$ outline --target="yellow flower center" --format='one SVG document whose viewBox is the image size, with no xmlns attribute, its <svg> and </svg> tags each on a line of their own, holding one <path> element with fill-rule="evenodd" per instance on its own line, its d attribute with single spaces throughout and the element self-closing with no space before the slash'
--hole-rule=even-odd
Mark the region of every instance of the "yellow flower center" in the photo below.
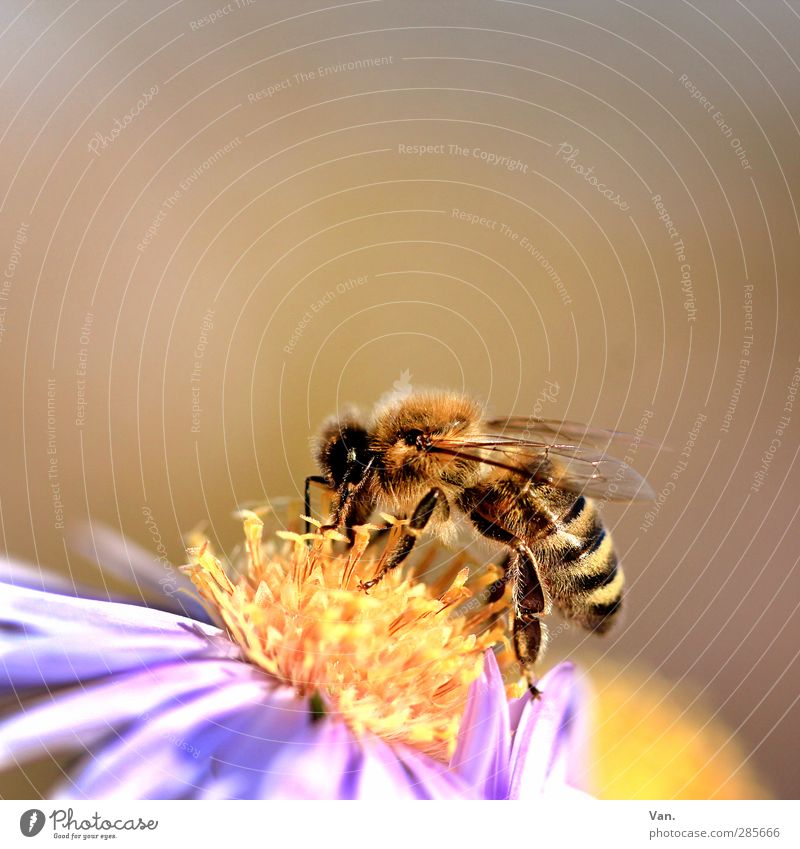
<svg viewBox="0 0 800 849">
<path fill-rule="evenodd" d="M 495 566 L 483 571 L 478 580 L 469 580 L 469 568 L 458 562 L 430 584 L 415 579 L 413 569 L 395 569 L 367 593 L 359 585 L 380 569 L 380 560 L 366 554 L 375 525 L 355 527 L 355 544 L 344 550 L 340 544 L 345 538 L 333 531 L 302 534 L 278 532 L 288 542 L 282 547 L 262 542 L 263 523 L 255 512 L 242 511 L 246 543 L 243 563 L 233 565 L 238 577 L 232 579 L 212 552 L 208 540 L 189 550 L 191 563 L 185 568 L 216 620 L 241 647 L 248 660 L 306 697 L 320 692 L 356 733 L 371 732 L 389 741 L 403 741 L 444 760 L 452 755 L 469 685 L 481 672 L 484 652 L 505 636 L 497 614 L 505 608 L 502 600 L 489 606 L 476 596 L 500 575 Z M 390 549 L 399 534 L 403 522 L 384 517 L 393 525 L 385 551 Z"/>
</svg>

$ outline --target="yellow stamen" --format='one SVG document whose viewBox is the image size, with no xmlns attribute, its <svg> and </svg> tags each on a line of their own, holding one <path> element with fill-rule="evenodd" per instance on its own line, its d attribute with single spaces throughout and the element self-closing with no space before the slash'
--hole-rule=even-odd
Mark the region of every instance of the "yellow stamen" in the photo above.
<svg viewBox="0 0 800 849">
<path fill-rule="evenodd" d="M 358 585 L 374 575 L 379 562 L 366 554 L 375 525 L 356 527 L 354 544 L 348 548 L 335 545 L 346 538 L 332 530 L 302 534 L 278 532 L 286 542 L 283 548 L 262 540 L 263 520 L 253 511 L 241 511 L 246 543 L 242 563 L 233 564 L 239 577 L 232 580 L 206 541 L 188 550 L 192 561 L 185 569 L 205 602 L 249 660 L 305 697 L 320 691 L 356 733 L 371 732 L 387 740 L 407 742 L 445 761 L 452 753 L 469 685 L 481 672 L 484 652 L 505 637 L 501 618 L 496 615 L 504 609 L 503 601 L 488 605 L 473 595 L 497 578 L 497 569 L 489 568 L 474 583 L 462 559 L 432 587 L 414 579 L 413 570 L 395 569 L 366 594 Z"/>
</svg>

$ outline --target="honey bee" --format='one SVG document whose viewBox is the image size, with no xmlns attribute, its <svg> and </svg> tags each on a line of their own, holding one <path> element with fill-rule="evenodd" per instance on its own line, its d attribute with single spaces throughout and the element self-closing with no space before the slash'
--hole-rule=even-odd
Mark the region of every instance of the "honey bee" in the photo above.
<svg viewBox="0 0 800 849">
<path fill-rule="evenodd" d="M 376 508 L 408 518 L 394 547 L 384 557 L 377 575 L 360 586 L 366 592 L 406 559 L 424 530 L 446 533 L 455 514 L 463 515 L 479 534 L 505 548 L 504 576 L 491 587 L 486 600 L 491 603 L 504 597 L 506 582 L 512 586 L 513 645 L 532 694 L 538 695 L 534 665 L 544 644 L 541 619 L 554 605 L 568 618 L 590 631 L 605 633 L 620 611 L 624 579 L 610 536 L 602 522 L 594 498 L 625 501 L 652 496 L 646 481 L 624 462 L 608 455 L 598 447 L 634 438 L 618 432 L 592 429 L 575 423 L 519 417 L 485 418 L 480 404 L 463 394 L 443 392 L 418 392 L 379 404 L 370 419 L 353 410 L 327 420 L 321 428 L 314 452 L 322 474 L 306 480 L 306 514 L 311 482 L 322 483 L 333 491 L 329 528 L 348 528 L 365 523 Z"/>
</svg>

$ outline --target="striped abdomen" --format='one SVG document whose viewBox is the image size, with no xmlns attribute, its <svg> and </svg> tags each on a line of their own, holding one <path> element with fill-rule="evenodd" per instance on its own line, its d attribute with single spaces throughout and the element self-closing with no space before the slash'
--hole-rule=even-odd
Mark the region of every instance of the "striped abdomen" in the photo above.
<svg viewBox="0 0 800 849">
<path fill-rule="evenodd" d="M 536 559 L 540 578 L 555 605 L 584 627 L 602 633 L 610 627 L 621 605 L 624 577 L 616 556 L 610 534 L 603 526 L 596 508 L 591 500 L 580 496 L 574 502 L 562 492 L 554 500 L 561 502 L 567 498 L 565 511 L 547 528 L 548 532 L 530 542 Z M 559 512 L 558 505 L 550 503 L 548 513 Z"/>
</svg>

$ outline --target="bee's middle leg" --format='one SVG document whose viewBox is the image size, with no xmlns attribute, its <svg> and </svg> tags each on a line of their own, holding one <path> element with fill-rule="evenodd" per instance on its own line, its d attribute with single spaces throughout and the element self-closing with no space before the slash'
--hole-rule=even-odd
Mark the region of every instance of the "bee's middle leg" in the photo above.
<svg viewBox="0 0 800 849">
<path fill-rule="evenodd" d="M 434 487 L 424 496 L 415 509 L 408 523 L 402 527 L 401 537 L 384 561 L 379 573 L 372 579 L 361 583 L 360 588 L 367 591 L 381 581 L 387 573 L 401 564 L 411 552 L 419 536 L 423 532 L 434 513 L 437 509 L 444 510 L 449 514 L 449 507 L 445 496 L 441 489 Z"/>
</svg>

